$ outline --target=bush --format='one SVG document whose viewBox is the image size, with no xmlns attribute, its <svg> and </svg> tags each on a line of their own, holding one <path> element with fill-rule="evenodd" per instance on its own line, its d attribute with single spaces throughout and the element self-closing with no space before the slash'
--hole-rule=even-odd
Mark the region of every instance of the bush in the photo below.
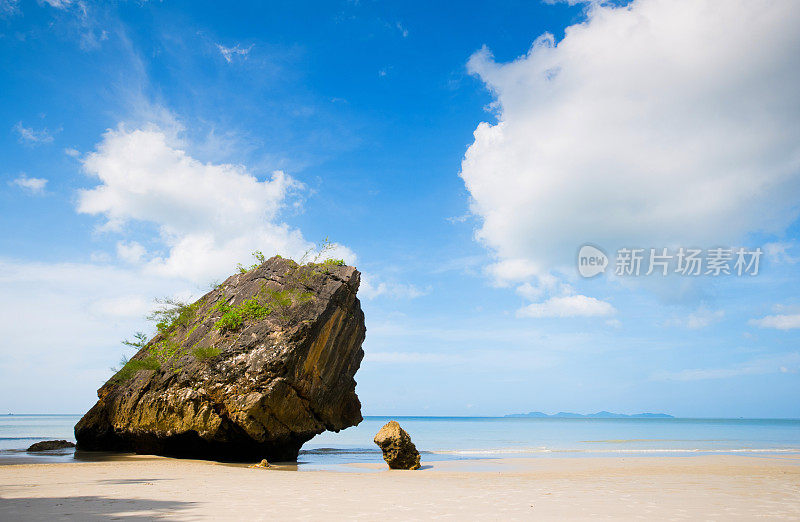
<svg viewBox="0 0 800 522">
<path fill-rule="evenodd" d="M 237 264 L 237 268 L 239 272 L 243 274 L 248 272 L 257 268 L 266 261 L 265 255 L 261 251 L 257 250 L 250 254 L 255 258 L 257 262 L 250 266 L 246 267 L 240 263 Z"/>
<path fill-rule="evenodd" d="M 134 335 L 134 341 L 126 340 L 122 341 L 122 344 L 134 348 L 140 349 L 147 345 L 147 336 L 142 332 L 136 332 Z"/>
<path fill-rule="evenodd" d="M 199 360 L 204 361 L 215 357 L 220 355 L 221 351 L 219 348 L 212 346 L 199 346 L 201 347 L 196 347 L 192 350 L 192 354 Z"/>
<path fill-rule="evenodd" d="M 153 311 L 147 318 L 156 322 L 156 327 L 159 332 L 163 334 L 168 334 L 180 326 L 186 327 L 192 320 L 200 302 L 192 304 L 185 303 L 171 298 L 165 298 L 156 300 L 162 306 Z"/>
<path fill-rule="evenodd" d="M 223 295 L 223 300 L 213 308 L 223 313 L 220 319 L 216 322 L 214 326 L 221 331 L 232 330 L 236 330 L 243 324 L 245 320 L 255 320 L 262 319 L 270 315 L 272 311 L 272 307 L 265 305 L 261 305 L 255 297 L 245 300 L 240 306 L 232 306 L 227 303 Z"/>
<path fill-rule="evenodd" d="M 156 356 L 149 355 L 142 359 L 134 359 L 128 360 L 127 358 L 123 357 L 120 363 L 121 367 L 114 377 L 115 380 L 119 382 L 124 382 L 134 377 L 136 373 L 142 370 L 158 370 L 162 367 Z"/>
<path fill-rule="evenodd" d="M 236 330 L 242 325 L 243 321 L 240 311 L 236 309 L 224 313 L 218 321 L 214 325 L 214 327 L 222 331 L 229 330 Z"/>
<path fill-rule="evenodd" d="M 183 353 L 183 350 L 180 344 L 173 341 L 167 337 L 151 346 L 150 351 L 151 357 L 155 357 L 161 366 L 165 366 L 174 372 L 179 372 L 178 368 L 176 367 L 176 363 Z"/>
</svg>

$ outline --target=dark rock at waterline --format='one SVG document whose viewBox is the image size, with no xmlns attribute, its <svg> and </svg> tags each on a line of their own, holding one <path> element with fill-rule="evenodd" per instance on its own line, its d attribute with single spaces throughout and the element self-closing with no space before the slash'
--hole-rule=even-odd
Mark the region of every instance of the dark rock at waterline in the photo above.
<svg viewBox="0 0 800 522">
<path fill-rule="evenodd" d="M 73 448 L 77 445 L 74 443 L 64 440 L 48 440 L 46 441 L 41 441 L 33 444 L 26 450 L 29 452 L 34 452 L 56 450 L 60 449 Z"/>
<path fill-rule="evenodd" d="M 275 256 L 253 269 L 232 276 L 181 313 L 179 319 L 161 327 L 159 332 L 130 360 L 134 361 L 98 389 L 99 402 L 74 426 L 79 449 L 119 451 L 226 460 L 295 460 L 303 443 L 325 430 L 339 431 L 362 421 L 354 376 L 364 355 L 361 345 L 365 337 L 364 316 L 356 296 L 361 276 L 355 268 L 332 263 L 301 266 L 292 261 Z"/>
<path fill-rule="evenodd" d="M 383 453 L 383 457 L 391 469 L 396 469 L 415 470 L 420 468 L 420 455 L 407 432 L 395 421 L 391 421 L 383 426 L 375 436 L 374 441 L 381 449 Z"/>
</svg>

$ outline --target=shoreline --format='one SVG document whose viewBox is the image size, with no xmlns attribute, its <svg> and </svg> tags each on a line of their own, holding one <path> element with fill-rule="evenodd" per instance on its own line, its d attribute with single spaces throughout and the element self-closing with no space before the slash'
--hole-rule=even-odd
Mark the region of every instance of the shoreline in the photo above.
<svg viewBox="0 0 800 522">
<path fill-rule="evenodd" d="M 441 465 L 458 462 L 462 471 L 468 471 L 469 464 L 491 461 L 513 462 L 549 459 L 579 460 L 584 459 L 630 459 L 681 458 L 713 456 L 749 456 L 757 458 L 783 457 L 800 459 L 800 449 L 794 448 L 643 449 L 634 449 L 579 450 L 545 449 L 533 451 L 460 450 L 420 450 L 423 460 Z M 0 450 L 0 467 L 22 465 L 84 464 L 90 463 L 135 461 L 163 459 L 182 461 L 193 461 L 234 466 L 248 466 L 256 462 L 250 461 L 203 459 L 107 451 L 77 451 L 72 449 L 31 452 L 21 448 Z M 316 448 L 302 452 L 296 461 L 284 461 L 270 462 L 274 466 L 279 465 L 283 468 L 293 467 L 297 471 L 349 471 L 349 467 L 382 466 L 384 462 L 379 449 L 368 451 L 345 448 Z M 320 455 L 347 455 L 355 460 L 329 461 L 317 461 L 313 459 Z"/>
<path fill-rule="evenodd" d="M 639 457 L 531 458 L 425 461 L 420 471 L 390 471 L 381 463 L 348 464 L 349 472 L 321 471 L 290 472 L 280 466 L 265 470 L 212 462 L 137 455 L 120 461 L 7 465 L 0 467 L 0 519 L 39 520 L 65 516 L 85 520 L 110 517 L 156 518 L 165 517 L 181 520 L 224 518 L 253 519 L 316 519 L 325 517 L 374 519 L 378 517 L 423 518 L 448 515 L 473 519 L 480 517 L 574 519 L 590 517 L 707 518 L 745 519 L 760 516 L 800 518 L 800 453 L 788 455 L 716 455 Z"/>
</svg>

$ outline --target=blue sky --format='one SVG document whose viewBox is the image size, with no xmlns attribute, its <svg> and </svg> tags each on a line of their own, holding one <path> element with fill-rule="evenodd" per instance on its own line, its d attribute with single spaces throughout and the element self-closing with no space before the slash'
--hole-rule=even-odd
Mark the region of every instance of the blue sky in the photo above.
<svg viewBox="0 0 800 522">
<path fill-rule="evenodd" d="M 0 316 L 0 411 L 70 413 L 90 408 L 96 390 L 125 351 L 118 341 L 147 326 L 142 317 L 156 296 L 199 297 L 211 281 L 225 278 L 254 248 L 293 256 L 328 235 L 364 274 L 361 296 L 367 322 L 366 357 L 356 377 L 365 415 L 497 415 L 525 411 L 659 411 L 685 416 L 800 417 L 800 312 L 797 239 L 800 186 L 800 38 L 796 30 L 800 12 L 796 3 L 637 1 L 626 6 L 527 2 L 287 2 L 283 3 L 0 1 L 0 154 Z M 614 277 L 614 253 L 622 248 L 741 247 L 764 250 L 758 276 Z M 594 243 L 608 252 L 613 267 L 594 279 L 579 278 L 574 257 L 581 244 Z"/>
</svg>

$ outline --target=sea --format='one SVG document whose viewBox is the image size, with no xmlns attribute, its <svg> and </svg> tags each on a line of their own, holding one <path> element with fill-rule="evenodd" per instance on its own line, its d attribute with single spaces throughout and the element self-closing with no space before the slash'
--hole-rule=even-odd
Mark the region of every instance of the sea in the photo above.
<svg viewBox="0 0 800 522">
<path fill-rule="evenodd" d="M 684 456 L 714 454 L 771 456 L 790 453 L 800 453 L 800 419 L 602 418 L 518 418 L 496 417 L 394 417 L 368 416 L 359 425 L 336 433 L 326 432 L 314 438 L 303 446 L 295 470 L 348 470 L 347 464 L 382 462 L 380 451 L 372 441 L 375 434 L 389 420 L 396 419 L 410 435 L 425 461 L 520 458 L 631 456 Z M 15 415 L 0 415 L 0 464 L 90 461 L 124 457 L 118 454 L 64 450 L 27 454 L 26 448 L 39 440 L 62 439 L 74 441 L 73 428 L 81 415 Z"/>
</svg>

